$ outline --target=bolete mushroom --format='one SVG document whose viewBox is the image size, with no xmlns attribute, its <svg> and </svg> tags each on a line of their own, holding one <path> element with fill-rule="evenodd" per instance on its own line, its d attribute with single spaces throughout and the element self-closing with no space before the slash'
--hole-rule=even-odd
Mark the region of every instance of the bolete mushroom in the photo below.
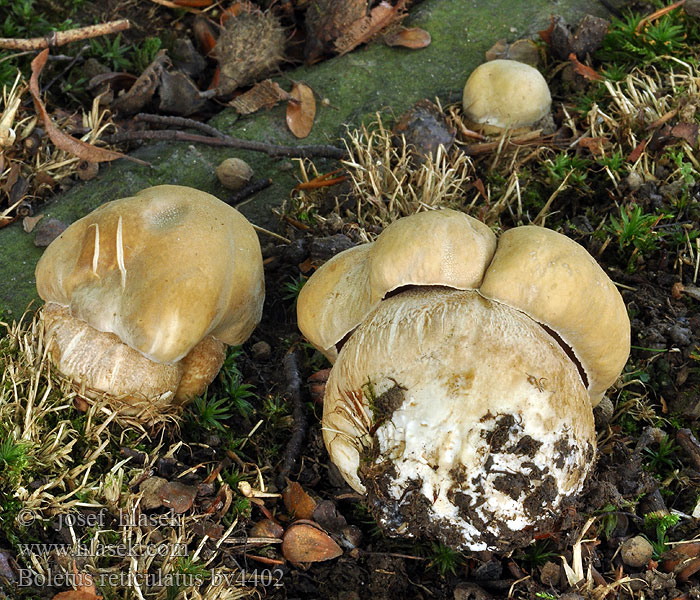
<svg viewBox="0 0 700 600">
<path fill-rule="evenodd" d="M 466 82 L 463 93 L 463 111 L 470 127 L 488 133 L 497 133 L 506 129 L 517 130 L 531 128 L 550 114 L 551 96 L 546 80 L 536 68 L 514 60 L 498 59 L 481 64 L 473 71 Z"/>
<path fill-rule="evenodd" d="M 526 543 L 551 523 L 563 502 L 581 490 L 596 448 L 592 407 L 621 371 L 629 352 L 630 325 L 622 298 L 611 281 L 584 248 L 561 234 L 535 226 L 517 227 L 497 238 L 483 223 L 456 211 L 446 209 L 416 214 L 394 222 L 373 242 L 344 251 L 319 268 L 304 286 L 298 300 L 298 325 L 308 340 L 334 362 L 324 396 L 323 435 L 330 457 L 352 488 L 367 495 L 374 514 L 387 532 L 432 537 L 460 549 L 504 551 Z"/>
<path fill-rule="evenodd" d="M 226 345 L 243 344 L 261 319 L 264 285 L 261 251 L 253 226 L 236 210 L 207 193 L 183 186 L 164 185 L 145 189 L 134 196 L 109 202 L 69 226 L 45 251 L 36 268 L 37 291 L 46 303 L 41 309 L 52 360 L 62 374 L 83 386 L 87 395 L 102 391 L 127 406 L 126 413 L 138 413 L 148 406 L 157 410 L 180 404 L 203 392 L 218 372 L 224 360 Z"/>
</svg>

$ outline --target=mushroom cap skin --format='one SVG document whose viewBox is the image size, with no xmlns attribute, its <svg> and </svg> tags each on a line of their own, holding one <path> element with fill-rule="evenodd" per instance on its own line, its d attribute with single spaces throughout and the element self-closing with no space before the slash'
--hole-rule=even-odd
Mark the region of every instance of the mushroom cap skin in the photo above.
<svg viewBox="0 0 700 600">
<path fill-rule="evenodd" d="M 143 190 L 134 196 L 106 203 L 70 226 L 46 249 L 36 268 L 37 290 L 47 304 L 66 308 L 71 316 L 103 334 L 114 334 L 122 343 L 156 364 L 176 365 L 207 337 L 214 339 L 206 343 L 207 351 L 223 361 L 223 344 L 240 344 L 247 339 L 261 318 L 264 290 L 262 259 L 258 238 L 251 224 L 237 211 L 209 194 L 184 186 L 162 185 Z M 189 360 L 191 366 L 202 363 L 202 346 Z M 69 351 L 91 351 L 75 340 Z M 197 374 L 189 374 L 188 381 L 197 381 Z M 63 361 L 68 361 L 65 347 L 61 352 Z M 71 359 L 77 365 L 80 359 Z"/>
<path fill-rule="evenodd" d="M 419 285 L 444 285 L 459 289 L 473 289 L 480 285 L 484 271 L 491 260 L 496 247 L 496 237 L 485 224 L 463 213 L 450 209 L 444 209 L 418 213 L 390 224 L 375 241 L 342 251 L 319 268 L 301 290 L 297 303 L 298 327 L 307 339 L 332 362 L 337 358 L 337 346 L 387 294 L 401 287 Z"/>
<path fill-rule="evenodd" d="M 486 272 L 480 291 L 482 295 L 508 305 L 525 313 L 539 323 L 553 330 L 570 348 L 582 367 L 588 381 L 588 390 L 593 406 L 598 404 L 606 391 L 616 380 L 626 363 L 630 349 L 630 324 L 624 301 L 611 280 L 595 260 L 582 246 L 565 236 L 546 228 L 534 226 L 522 226 L 508 230 L 500 236 L 496 253 Z"/>
<path fill-rule="evenodd" d="M 524 313 L 481 296 L 478 292 L 433 287 L 408 290 L 381 302 L 344 344 L 328 380 L 324 402 L 323 437 L 330 455 L 348 483 L 358 492 L 367 493 L 372 511 L 388 533 L 423 535 L 461 549 L 503 551 L 530 541 L 564 499 L 577 493 L 583 484 L 596 448 L 592 409 L 576 367 L 553 337 Z"/>
<path fill-rule="evenodd" d="M 546 81 L 539 71 L 530 65 L 511 60 L 499 59 L 481 64 L 473 71 L 466 82 L 463 93 L 463 108 L 466 118 L 473 124 L 498 130 L 530 127 L 548 114 L 551 106 L 551 95 Z"/>
</svg>

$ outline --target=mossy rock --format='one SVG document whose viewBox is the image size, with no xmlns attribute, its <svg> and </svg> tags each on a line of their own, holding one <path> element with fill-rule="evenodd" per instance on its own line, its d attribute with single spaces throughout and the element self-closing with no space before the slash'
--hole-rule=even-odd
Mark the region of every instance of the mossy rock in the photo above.
<svg viewBox="0 0 700 600">
<path fill-rule="evenodd" d="M 525 4 L 519 0 L 497 0 L 481 3 L 470 0 L 425 0 L 414 5 L 404 25 L 422 27 L 431 33 L 432 43 L 423 50 L 392 48 L 376 42 L 345 55 L 311 66 L 290 71 L 277 82 L 289 90 L 289 80 L 304 81 L 320 96 L 329 100 L 329 106 L 319 105 L 313 130 L 305 140 L 298 140 L 287 130 L 283 105 L 242 119 L 231 108 L 222 112 L 209 123 L 232 136 L 283 145 L 331 143 L 338 146 L 345 129 L 372 120 L 378 110 L 398 115 L 421 99 L 439 97 L 443 103 L 459 100 L 467 75 L 484 60 L 484 53 L 499 38 L 511 40 L 531 36 L 548 26 L 552 9 L 574 24 L 588 11 L 607 17 L 603 4 L 582 0 L 560 0 L 554 8 L 550 0 L 533 0 Z M 47 217 L 70 223 L 106 201 L 130 195 L 147 186 L 162 184 L 190 185 L 226 199 L 231 193 L 218 183 L 214 170 L 223 159 L 236 156 L 248 162 L 254 169 L 256 178 L 271 177 L 273 184 L 240 209 L 250 220 L 262 226 L 274 229 L 276 218 L 269 208 L 282 204 L 296 183 L 294 166 L 289 159 L 272 158 L 259 153 L 174 142 L 146 144 L 132 154 L 152 165 L 147 167 L 123 160 L 101 166 L 99 175 L 91 181 L 76 185 L 39 209 Z M 0 316 L 10 319 L 18 317 L 32 300 L 38 301 L 35 289 L 34 268 L 42 250 L 33 245 L 33 234 L 25 234 L 20 223 L 0 229 Z M 333 161 L 316 161 L 320 170 L 337 168 Z"/>
</svg>

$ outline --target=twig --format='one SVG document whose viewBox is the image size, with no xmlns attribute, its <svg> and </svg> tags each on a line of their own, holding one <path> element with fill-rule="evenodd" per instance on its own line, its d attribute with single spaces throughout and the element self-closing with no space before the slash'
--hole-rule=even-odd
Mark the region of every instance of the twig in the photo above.
<svg viewBox="0 0 700 600">
<path fill-rule="evenodd" d="M 226 136 L 222 137 L 213 137 L 191 134 L 176 130 L 150 130 L 146 131 L 124 131 L 101 139 L 104 143 L 113 144 L 128 141 L 150 140 L 191 142 L 223 147 L 232 147 L 247 150 L 261 152 L 274 157 L 279 156 L 299 158 L 319 157 L 341 159 L 346 156 L 346 151 L 338 147 L 327 145 L 287 146 L 281 146 Z"/>
<path fill-rule="evenodd" d="M 272 180 L 268 178 L 253 180 L 244 187 L 229 198 L 222 199 L 227 203 L 237 208 L 257 193 L 268 187 L 272 184 Z"/>
<path fill-rule="evenodd" d="M 42 93 L 46 92 L 49 89 L 58 81 L 64 78 L 66 74 L 78 61 L 82 59 L 82 55 L 89 49 L 89 45 L 84 45 L 74 57 L 72 57 L 68 65 L 57 75 L 52 79 L 49 83 L 42 86 Z"/>
<path fill-rule="evenodd" d="M 258 226 L 252 223 L 254 230 L 258 232 L 275 238 L 287 244 L 292 244 L 292 241 L 280 235 Z"/>
<path fill-rule="evenodd" d="M 218 129 L 200 121 L 183 117 L 162 115 L 146 113 L 140 113 L 134 116 L 134 120 L 163 125 L 169 125 L 177 127 L 195 129 L 211 136 L 224 139 L 226 135 Z"/>
<path fill-rule="evenodd" d="M 689 429 L 680 429 L 676 435 L 676 439 L 681 447 L 684 449 L 692 461 L 696 469 L 700 470 L 700 444 Z"/>
<path fill-rule="evenodd" d="M 126 19 L 63 31 L 54 31 L 44 37 L 27 39 L 9 38 L 0 38 L 0 49 L 18 50 L 22 51 L 27 50 L 41 50 L 47 48 L 61 46 L 73 42 L 92 38 L 119 32 L 124 30 L 130 28 L 130 22 Z"/>
<path fill-rule="evenodd" d="M 280 490 L 286 485 L 286 479 L 294 466 L 300 454 L 308 425 L 301 396 L 301 379 L 298 368 L 297 351 L 293 348 L 285 356 L 283 364 L 284 373 L 287 384 L 285 398 L 293 403 L 293 432 L 285 450 L 283 464 L 277 479 L 277 485 Z"/>
</svg>

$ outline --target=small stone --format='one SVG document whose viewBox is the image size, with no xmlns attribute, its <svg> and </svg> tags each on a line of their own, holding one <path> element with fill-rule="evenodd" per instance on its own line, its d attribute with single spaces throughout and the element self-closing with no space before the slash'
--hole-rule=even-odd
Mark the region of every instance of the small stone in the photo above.
<svg viewBox="0 0 700 600">
<path fill-rule="evenodd" d="M 238 158 L 230 158 L 223 161 L 216 169 L 216 175 L 223 186 L 230 190 L 237 191 L 241 189 L 249 182 L 253 175 L 253 170 L 246 162 Z"/>
<path fill-rule="evenodd" d="M 643 185 L 644 181 L 641 175 L 633 171 L 626 177 L 625 181 L 630 191 L 637 191 Z"/>
<path fill-rule="evenodd" d="M 541 584 L 557 587 L 560 583 L 561 569 L 560 565 L 551 561 L 547 561 L 541 568 L 540 577 Z"/>
<path fill-rule="evenodd" d="M 270 359 L 271 355 L 271 345 L 264 341 L 259 341 L 254 344 L 251 348 L 252 354 L 254 359 L 260 361 L 265 361 Z"/>
<path fill-rule="evenodd" d="M 603 397 L 597 406 L 593 409 L 596 428 L 600 428 L 606 426 L 610 421 L 614 413 L 614 406 L 611 400 L 606 396 Z"/>
<path fill-rule="evenodd" d="M 161 507 L 163 502 L 159 492 L 161 487 L 168 482 L 162 477 L 152 476 L 140 483 L 139 490 L 142 494 L 140 505 L 141 510 L 148 510 Z"/>
<path fill-rule="evenodd" d="M 650 542 L 642 536 L 635 536 L 627 540 L 622 544 L 621 551 L 621 556 L 624 563 L 629 566 L 636 568 L 640 568 L 644 566 L 650 561 L 653 556 L 653 548 Z"/>
</svg>

